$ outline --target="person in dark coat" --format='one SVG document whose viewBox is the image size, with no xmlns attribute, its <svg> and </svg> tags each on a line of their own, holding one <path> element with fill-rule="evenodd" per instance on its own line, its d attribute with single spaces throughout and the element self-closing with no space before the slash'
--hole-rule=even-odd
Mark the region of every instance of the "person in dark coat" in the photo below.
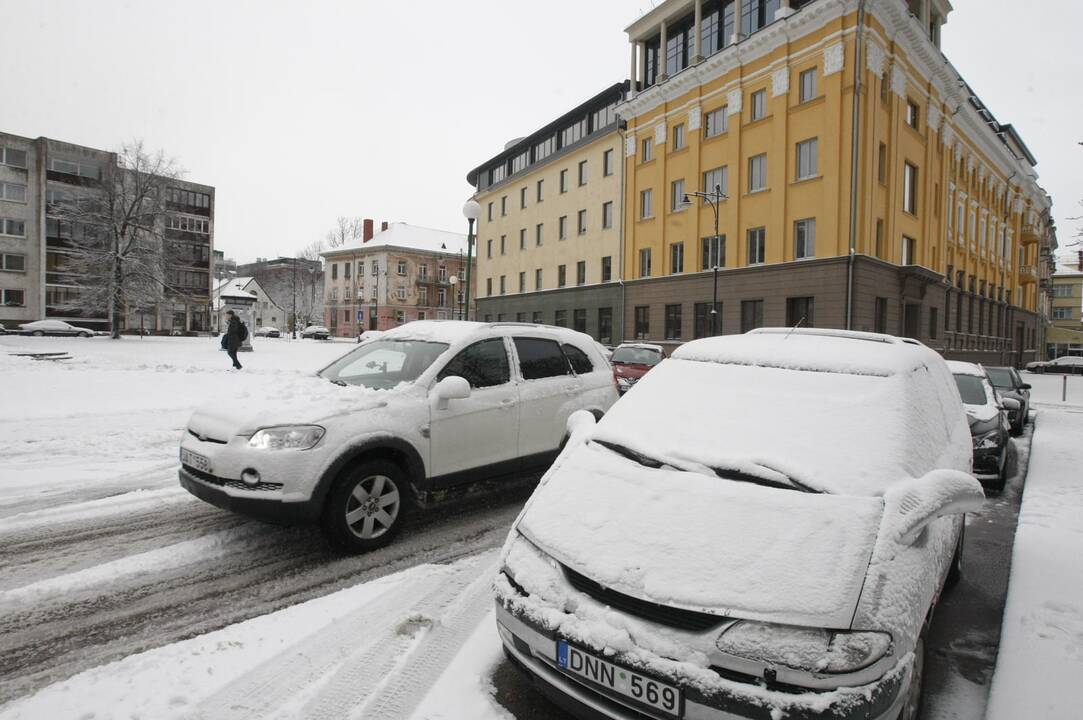
<svg viewBox="0 0 1083 720">
<path fill-rule="evenodd" d="M 229 356 L 233 363 L 233 367 L 238 370 L 242 369 L 242 365 L 238 362 L 237 353 L 242 343 L 242 330 L 241 321 L 232 310 L 228 310 L 226 314 L 228 319 L 228 324 L 224 336 L 223 344 Z"/>
</svg>

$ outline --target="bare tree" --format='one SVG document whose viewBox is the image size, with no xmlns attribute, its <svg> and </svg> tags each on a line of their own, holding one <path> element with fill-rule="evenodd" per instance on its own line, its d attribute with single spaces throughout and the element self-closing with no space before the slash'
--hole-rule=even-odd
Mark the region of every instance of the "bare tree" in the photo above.
<svg viewBox="0 0 1083 720">
<path fill-rule="evenodd" d="M 342 246 L 363 236 L 363 221 L 360 217 L 348 218 L 344 216 L 337 217 L 335 226 L 327 234 L 325 240 L 327 247 L 334 248 Z"/>
<path fill-rule="evenodd" d="M 67 250 L 64 270 L 70 274 L 77 291 L 61 303 L 70 309 L 108 314 L 112 338 L 119 338 L 122 317 L 126 309 L 151 308 L 164 298 L 166 291 L 183 294 L 183 288 L 173 287 L 168 267 L 177 261 L 180 250 L 166 242 L 165 231 L 169 185 L 181 177 L 181 170 L 162 152 L 148 153 L 140 140 L 122 147 L 114 164 L 105 169 L 99 184 L 83 187 L 50 206 L 50 215 L 68 226 L 72 242 Z"/>
</svg>

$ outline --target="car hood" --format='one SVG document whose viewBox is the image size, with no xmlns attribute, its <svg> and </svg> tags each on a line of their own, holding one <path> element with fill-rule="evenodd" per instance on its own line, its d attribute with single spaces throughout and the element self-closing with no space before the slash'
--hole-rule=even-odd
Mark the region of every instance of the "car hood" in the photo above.
<svg viewBox="0 0 1083 720">
<path fill-rule="evenodd" d="M 647 468 L 593 443 L 571 449 L 538 488 L 517 524 L 519 531 L 562 564 L 609 588 L 650 602 L 733 617 L 818 627 L 849 628 L 880 527 L 884 504 L 880 498 L 815 494 L 760 486 L 693 472 Z"/>
</svg>

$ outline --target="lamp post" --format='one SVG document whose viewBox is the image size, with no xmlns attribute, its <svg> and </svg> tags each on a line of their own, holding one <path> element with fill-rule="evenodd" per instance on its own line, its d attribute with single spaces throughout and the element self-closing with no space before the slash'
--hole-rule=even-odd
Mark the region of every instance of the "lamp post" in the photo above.
<svg viewBox="0 0 1083 720">
<path fill-rule="evenodd" d="M 467 258 L 465 284 L 465 299 L 464 303 L 465 315 L 466 320 L 470 320 L 470 289 L 472 282 L 472 251 L 474 240 L 474 223 L 480 215 L 481 208 L 479 203 L 470 198 L 463 206 L 463 215 L 468 220 L 467 253 Z"/>
<path fill-rule="evenodd" d="M 459 307 L 457 290 L 458 278 L 456 275 L 451 275 L 449 279 L 453 295 L 453 302 L 452 306 L 454 309 L 455 319 L 461 319 Z"/>
<path fill-rule="evenodd" d="M 686 205 L 691 203 L 690 197 L 697 197 L 707 203 L 713 211 L 714 225 L 714 234 L 712 238 L 711 247 L 713 278 L 713 298 L 711 310 L 711 336 L 719 335 L 718 314 L 718 284 L 719 258 L 721 247 L 721 242 L 719 232 L 719 205 L 721 201 L 729 198 L 721 190 L 721 186 L 716 184 L 711 191 L 696 191 L 685 193 L 682 200 Z"/>
</svg>

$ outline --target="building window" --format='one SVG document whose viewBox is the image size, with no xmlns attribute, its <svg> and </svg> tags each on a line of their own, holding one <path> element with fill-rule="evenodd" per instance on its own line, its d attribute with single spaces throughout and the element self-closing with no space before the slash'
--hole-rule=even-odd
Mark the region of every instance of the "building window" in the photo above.
<svg viewBox="0 0 1083 720">
<path fill-rule="evenodd" d="M 612 260 L 610 256 L 605 256 L 601 258 L 601 282 L 607 282 L 611 281 Z"/>
<path fill-rule="evenodd" d="M 562 130 L 560 134 L 560 147 L 563 148 L 571 145 L 580 140 L 588 134 L 588 120 L 584 116 L 582 119 Z"/>
<path fill-rule="evenodd" d="M 506 276 L 502 274 L 499 278 L 500 295 L 506 294 Z"/>
<path fill-rule="evenodd" d="M 726 239 L 724 235 L 706 237 L 702 239 L 702 261 L 701 270 L 706 270 L 716 267 L 725 267 L 725 245 Z"/>
<path fill-rule="evenodd" d="M 587 211 L 584 209 L 580 209 L 577 214 L 577 231 L 580 236 L 587 232 Z"/>
<path fill-rule="evenodd" d="M 704 129 L 704 133 L 707 138 L 714 137 L 723 133 L 728 132 L 729 127 L 728 116 L 729 118 L 728 105 L 724 105 L 716 110 L 709 112 L 705 114 Z"/>
<path fill-rule="evenodd" d="M 751 94 L 750 99 L 750 103 L 751 121 L 755 121 L 760 120 L 766 117 L 766 90 L 759 90 Z"/>
<path fill-rule="evenodd" d="M 888 302 L 887 298 L 881 297 L 876 297 L 874 305 L 874 331 L 878 333 L 887 333 L 887 316 Z"/>
<path fill-rule="evenodd" d="M 0 183 L 0 200 L 4 200 L 12 202 L 26 202 L 26 193 L 27 187 L 25 184 L 13 183 Z"/>
<path fill-rule="evenodd" d="M 1068 320 L 1072 319 L 1072 308 L 1068 307 L 1056 307 L 1052 309 L 1052 319 L 1057 320 Z"/>
<path fill-rule="evenodd" d="M 666 340 L 681 340 L 682 311 L 682 304 L 670 304 L 665 306 L 665 322 L 664 327 Z"/>
<path fill-rule="evenodd" d="M 486 296 L 493 296 L 492 287 L 492 278 L 486 278 Z"/>
<path fill-rule="evenodd" d="M 558 266 L 558 280 L 557 287 L 561 288 L 566 286 L 566 265 L 562 264 Z"/>
<path fill-rule="evenodd" d="M 541 246 L 543 243 L 543 224 L 540 223 L 536 225 L 536 246 Z"/>
<path fill-rule="evenodd" d="M 878 179 L 880 183 L 886 185 L 887 173 L 886 175 L 887 153 L 887 148 L 885 143 L 879 143 L 877 165 Z"/>
<path fill-rule="evenodd" d="M 684 273 L 684 245 L 682 241 L 671 245 L 670 272 L 673 274 Z"/>
<path fill-rule="evenodd" d="M 706 193 L 713 193 L 720 192 L 723 197 L 728 195 L 728 166 L 722 166 L 706 171 L 703 176 L 703 191 Z"/>
<path fill-rule="evenodd" d="M 528 188 L 524 187 L 520 189 L 520 205 L 521 209 L 525 209 L 527 206 L 527 189 Z"/>
<path fill-rule="evenodd" d="M 757 300 L 752 300 L 742 301 L 741 306 L 741 332 L 744 333 L 763 326 L 763 306 L 764 302 L 761 298 Z"/>
<path fill-rule="evenodd" d="M 612 307 L 603 307 L 598 309 L 598 341 L 604 344 L 608 344 L 612 342 Z"/>
<path fill-rule="evenodd" d="M 428 304 L 428 287 L 423 286 L 418 289 L 418 304 L 423 306 Z"/>
<path fill-rule="evenodd" d="M 573 309 L 573 330 L 579 332 L 586 333 L 587 329 L 586 325 L 586 309 Z"/>
<path fill-rule="evenodd" d="M 722 304 L 718 303 L 715 314 L 711 312 L 711 303 L 707 302 L 701 302 L 694 305 L 693 339 L 697 339 L 718 334 L 721 332 L 721 312 Z"/>
<path fill-rule="evenodd" d="M 767 155 L 764 153 L 749 158 L 748 164 L 749 168 L 749 193 L 765 190 L 767 186 Z"/>
<path fill-rule="evenodd" d="M 566 310 L 561 309 L 554 312 L 554 325 L 558 327 L 567 327 Z"/>
<path fill-rule="evenodd" d="M 818 175 L 818 138 L 812 138 L 807 140 L 797 143 L 796 150 L 796 156 L 797 180 L 812 178 Z"/>
<path fill-rule="evenodd" d="M 748 264 L 751 265 L 764 263 L 765 253 L 765 228 L 762 227 L 758 228 L 753 228 L 748 230 Z"/>
<path fill-rule="evenodd" d="M 520 271 L 518 278 L 518 292 L 523 294 L 526 290 L 526 271 Z"/>
<path fill-rule="evenodd" d="M 525 250 L 526 246 L 526 235 L 527 233 L 526 228 L 521 228 L 519 232 L 519 250 Z"/>
<path fill-rule="evenodd" d="M 405 286 L 398 286 L 396 293 L 397 299 L 402 300 L 406 300 L 406 290 Z"/>
<path fill-rule="evenodd" d="M 930 339 L 937 339 L 938 323 L 938 308 L 932 306 L 929 311 L 929 318 L 928 335 Z"/>
<path fill-rule="evenodd" d="M 875 255 L 879 258 L 883 259 L 884 220 L 878 218 L 876 222 L 875 235 Z"/>
<path fill-rule="evenodd" d="M 817 79 L 816 68 L 811 68 L 804 71 L 799 74 L 799 102 L 802 103 L 810 101 L 816 97 L 817 89 Z"/>
<path fill-rule="evenodd" d="M 586 282 L 586 261 L 578 261 L 576 269 L 576 281 L 577 285 L 584 285 Z"/>
<path fill-rule="evenodd" d="M 804 327 L 814 327 L 814 319 L 813 315 L 814 307 L 814 297 L 792 297 L 787 299 L 786 312 L 786 325 L 791 328 L 799 326 Z"/>
<path fill-rule="evenodd" d="M 514 174 L 520 172 L 528 166 L 529 162 L 529 149 L 512 158 L 511 171 Z"/>
<path fill-rule="evenodd" d="M 687 207 L 684 201 L 685 192 L 684 185 L 684 178 L 671 182 L 671 212 L 675 212 L 683 210 Z"/>
<path fill-rule="evenodd" d="M 543 286 L 543 281 L 542 283 L 543 276 L 543 272 L 541 268 L 537 268 L 535 271 L 535 290 L 541 290 Z"/>
<path fill-rule="evenodd" d="M 608 229 L 612 228 L 613 218 L 613 201 L 608 201 L 602 204 L 602 229 Z"/>
<path fill-rule="evenodd" d="M 645 189 L 640 192 L 640 217 L 643 219 L 647 219 L 653 217 L 652 200 L 652 189 Z"/>
<path fill-rule="evenodd" d="M 640 250 L 639 255 L 639 277 L 651 277 L 651 248 L 645 248 Z"/>
<path fill-rule="evenodd" d="M 13 307 L 20 307 L 25 306 L 25 294 L 24 290 L 18 289 L 4 289 L 0 291 L 0 306 Z"/>
<path fill-rule="evenodd" d="M 685 125 L 681 123 L 672 127 L 673 145 L 673 150 L 679 150 L 685 148 Z"/>
<path fill-rule="evenodd" d="M 649 306 L 636 306 L 634 309 L 634 338 L 637 340 L 644 340 L 649 339 Z"/>
<path fill-rule="evenodd" d="M 907 99 L 906 116 L 906 124 L 915 129 L 918 129 L 919 125 L 919 119 L 920 111 L 918 105 L 910 99 Z"/>
<path fill-rule="evenodd" d="M 641 162 L 647 162 L 653 160 L 653 140 L 650 138 L 645 138 L 641 144 L 642 151 L 641 154 Z"/>
<path fill-rule="evenodd" d="M 27 168 L 27 151 L 8 147 L 0 147 L 0 163 L 14 167 L 23 168 Z M 20 291 L 6 291 L 9 292 L 22 292 Z M 19 304 L 22 305 L 21 301 Z"/>
<path fill-rule="evenodd" d="M 14 272 L 25 272 L 25 256 L 20 254 L 2 254 L 0 257 L 0 270 Z M 52 257 L 52 252 L 49 257 Z"/>
<path fill-rule="evenodd" d="M 542 324 L 542 313 L 539 311 L 533 311 L 532 316 L 532 321 L 536 324 Z"/>
<path fill-rule="evenodd" d="M 337 280 L 338 276 L 338 263 L 331 263 L 331 280 Z"/>
<path fill-rule="evenodd" d="M 603 176 L 610 176 L 614 173 L 613 160 L 613 149 L 608 149 L 603 152 Z"/>
<path fill-rule="evenodd" d="M 493 219 L 493 202 L 489 202 L 487 205 L 487 221 L 491 222 Z"/>
<path fill-rule="evenodd" d="M 567 237 L 567 216 L 561 216 L 558 220 L 558 240 L 565 240 Z"/>
<path fill-rule="evenodd" d="M 901 265 L 911 265 L 915 264 L 914 249 L 915 240 L 914 239 L 904 235 L 902 238 L 901 259 Z"/>
<path fill-rule="evenodd" d="M 506 235 L 500 235 L 500 255 L 506 255 Z"/>
<path fill-rule="evenodd" d="M 539 179 L 536 184 L 536 202 L 543 202 L 544 186 L 544 179 Z"/>
<path fill-rule="evenodd" d="M 487 258 L 492 258 L 493 240 L 491 239 L 487 239 L 486 254 Z"/>
<path fill-rule="evenodd" d="M 587 184 L 587 160 L 583 160 L 578 163 L 578 185 L 583 186 Z"/>
<path fill-rule="evenodd" d="M 805 259 L 815 257 L 815 240 L 816 220 L 813 218 L 797 220 L 794 225 L 794 234 L 795 250 L 794 255 L 796 259 Z"/>
<path fill-rule="evenodd" d="M 500 201 L 501 209 L 501 216 L 506 216 L 507 212 L 507 196 L 502 196 Z"/>
<path fill-rule="evenodd" d="M 918 172 L 918 168 L 907 161 L 904 166 L 903 201 L 903 208 L 905 212 L 913 215 L 917 215 Z"/>
</svg>

